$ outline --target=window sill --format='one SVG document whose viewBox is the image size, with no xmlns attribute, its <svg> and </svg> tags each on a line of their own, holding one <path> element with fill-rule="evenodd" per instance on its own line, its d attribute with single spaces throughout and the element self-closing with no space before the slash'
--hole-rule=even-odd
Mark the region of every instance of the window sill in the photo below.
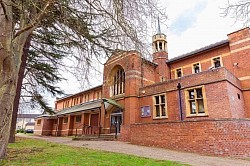
<svg viewBox="0 0 250 166">
<path fill-rule="evenodd" d="M 154 117 L 153 120 L 155 120 L 165 119 L 169 118 L 165 116 L 163 117 Z"/>
<path fill-rule="evenodd" d="M 125 93 L 122 94 L 114 95 L 110 98 L 112 99 L 123 98 L 125 95 Z"/>
<path fill-rule="evenodd" d="M 208 117 L 208 114 L 203 114 L 205 113 L 201 114 L 189 115 L 185 116 L 188 118 L 197 117 Z"/>
<path fill-rule="evenodd" d="M 150 115 L 146 116 L 141 116 L 141 118 L 148 118 L 152 116 Z"/>
</svg>

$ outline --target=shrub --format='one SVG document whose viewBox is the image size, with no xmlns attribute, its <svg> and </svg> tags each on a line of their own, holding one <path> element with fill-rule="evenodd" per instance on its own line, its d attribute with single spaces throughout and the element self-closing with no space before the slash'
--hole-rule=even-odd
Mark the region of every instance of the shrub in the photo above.
<svg viewBox="0 0 250 166">
<path fill-rule="evenodd" d="M 25 128 L 24 130 L 23 128 L 18 131 L 21 133 L 25 133 Z"/>
</svg>

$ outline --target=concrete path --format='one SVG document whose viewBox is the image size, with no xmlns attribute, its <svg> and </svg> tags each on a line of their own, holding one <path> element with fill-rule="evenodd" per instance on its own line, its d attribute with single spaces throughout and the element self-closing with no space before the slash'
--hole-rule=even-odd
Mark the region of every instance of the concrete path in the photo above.
<svg viewBox="0 0 250 166">
<path fill-rule="evenodd" d="M 126 142 L 112 141 L 74 141 L 70 138 L 64 137 L 49 137 L 45 136 L 41 137 L 24 135 L 17 134 L 18 137 L 24 137 L 33 138 L 37 139 L 44 140 L 51 142 L 63 144 L 76 147 L 84 147 L 86 148 L 100 150 L 112 152 L 128 154 L 143 157 L 151 158 L 161 160 L 166 160 L 177 161 L 195 166 L 250 166 L 250 161 L 237 159 L 216 157 L 197 155 L 199 154 L 181 152 L 175 151 L 159 148 L 150 147 L 134 145 L 130 144 Z"/>
</svg>

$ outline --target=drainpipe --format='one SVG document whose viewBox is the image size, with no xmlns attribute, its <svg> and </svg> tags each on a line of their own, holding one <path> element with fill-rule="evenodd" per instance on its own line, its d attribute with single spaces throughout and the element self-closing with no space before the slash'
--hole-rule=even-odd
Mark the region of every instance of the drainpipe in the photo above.
<svg viewBox="0 0 250 166">
<path fill-rule="evenodd" d="M 181 84 L 179 83 L 178 82 L 177 87 L 179 96 L 179 100 L 180 114 L 180 120 L 183 121 L 183 116 L 182 107 L 181 94 Z"/>
<path fill-rule="evenodd" d="M 59 116 L 57 116 L 57 121 L 56 132 L 56 136 L 58 136 L 59 123 Z"/>
<path fill-rule="evenodd" d="M 119 126 L 118 121 L 116 118 L 115 125 L 115 137 L 117 140 L 118 130 L 118 124 Z"/>
<path fill-rule="evenodd" d="M 99 116 L 99 132 L 98 136 L 100 139 L 101 131 L 101 108 L 99 108 L 100 113 Z M 105 107 L 105 106 L 104 105 L 104 107 Z"/>
</svg>

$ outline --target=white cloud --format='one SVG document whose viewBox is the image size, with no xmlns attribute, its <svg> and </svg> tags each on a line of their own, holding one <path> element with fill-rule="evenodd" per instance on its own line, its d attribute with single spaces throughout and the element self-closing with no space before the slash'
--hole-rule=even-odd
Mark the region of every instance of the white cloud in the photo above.
<svg viewBox="0 0 250 166">
<path fill-rule="evenodd" d="M 207 2 L 205 1 L 200 1 L 193 5 L 195 6 L 190 6 L 190 8 L 183 10 L 181 14 L 176 18 L 173 21 L 170 25 L 170 29 L 176 34 L 180 34 L 193 27 L 196 23 L 199 13 L 203 11 L 207 4 Z"/>
<path fill-rule="evenodd" d="M 241 28 L 243 24 L 239 23 L 234 24 L 234 20 L 227 17 L 225 18 L 220 15 L 224 11 L 220 7 L 226 6 L 226 0 L 215 0 L 212 2 L 207 1 L 206 7 L 197 15 L 196 21 L 190 28 L 186 29 L 181 33 L 176 33 L 174 29 L 176 27 L 170 27 L 167 31 L 168 40 L 169 56 L 171 58 L 194 50 L 207 45 L 220 41 L 227 38 L 227 34 Z M 199 4 L 199 0 L 195 1 Z M 186 4 L 187 7 L 190 4 Z M 173 11 L 175 9 L 170 9 Z"/>
</svg>

